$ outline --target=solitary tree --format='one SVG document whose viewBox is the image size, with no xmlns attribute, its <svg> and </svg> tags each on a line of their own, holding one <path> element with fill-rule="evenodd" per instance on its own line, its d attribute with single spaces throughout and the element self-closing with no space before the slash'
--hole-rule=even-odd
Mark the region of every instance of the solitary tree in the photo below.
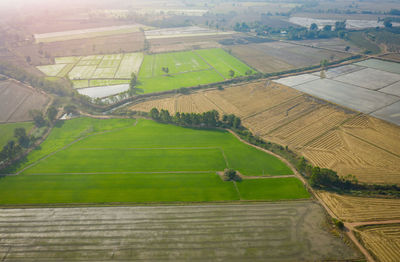
<svg viewBox="0 0 400 262">
<path fill-rule="evenodd" d="M 311 30 L 313 31 L 318 30 L 318 25 L 316 23 L 312 23 L 310 27 L 310 31 Z"/>
<path fill-rule="evenodd" d="M 235 70 L 234 72 L 231 68 L 231 70 L 229 70 L 229 75 L 230 77 L 234 77 L 235 73 Z"/>
<path fill-rule="evenodd" d="M 323 27 L 323 31 L 329 32 L 332 31 L 332 25 L 326 25 Z"/>
<path fill-rule="evenodd" d="M 385 18 L 384 20 L 384 24 L 385 28 L 392 28 L 392 20 L 389 18 Z"/>
<path fill-rule="evenodd" d="M 49 121 L 53 123 L 55 120 L 57 116 L 58 111 L 57 110 L 54 106 L 52 106 L 48 109 L 47 114 L 47 116 L 49 120 Z"/>
<path fill-rule="evenodd" d="M 224 171 L 224 175 L 226 179 L 226 180 L 231 181 L 241 181 L 241 178 L 234 169 L 225 169 Z"/>
<path fill-rule="evenodd" d="M 152 119 L 156 120 L 159 119 L 159 112 L 157 108 L 152 108 L 150 111 L 150 115 Z"/>
<path fill-rule="evenodd" d="M 162 67 L 162 71 L 166 73 L 167 75 L 169 72 L 169 68 L 167 67 Z"/>
</svg>

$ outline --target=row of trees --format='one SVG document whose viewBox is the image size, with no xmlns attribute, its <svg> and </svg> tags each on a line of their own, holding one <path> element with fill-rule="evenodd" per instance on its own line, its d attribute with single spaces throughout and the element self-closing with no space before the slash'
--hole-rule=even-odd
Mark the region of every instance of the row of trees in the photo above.
<svg viewBox="0 0 400 262">
<path fill-rule="evenodd" d="M 18 128 L 14 129 L 14 136 L 15 140 L 9 140 L 7 143 L 0 152 L 0 163 L 2 163 L 14 158 L 15 157 L 22 152 L 23 148 L 28 148 L 33 143 L 34 139 L 32 136 L 30 138 L 27 134 L 25 128 L 21 127 L 22 128 Z"/>
<path fill-rule="evenodd" d="M 308 179 L 311 186 L 315 188 L 321 189 L 338 191 L 342 192 L 355 190 L 359 192 L 363 192 L 369 194 L 390 195 L 400 197 L 400 187 L 396 185 L 364 184 L 359 183 L 355 176 L 350 174 L 349 175 L 340 177 L 335 171 L 326 168 L 314 167 L 307 163 L 303 156 L 298 162 L 297 167 L 296 167 L 299 172 Z"/>
<path fill-rule="evenodd" d="M 217 127 L 232 128 L 236 129 L 241 128 L 241 122 L 240 118 L 232 114 L 228 115 L 223 115 L 222 119 L 220 119 L 219 111 L 213 110 L 202 113 L 184 113 L 176 112 L 176 114 L 172 116 L 168 110 L 161 109 L 160 111 L 156 108 L 152 108 L 150 111 L 150 117 L 154 120 L 165 123 L 171 123 L 183 126 L 202 127 L 213 128 Z"/>
</svg>

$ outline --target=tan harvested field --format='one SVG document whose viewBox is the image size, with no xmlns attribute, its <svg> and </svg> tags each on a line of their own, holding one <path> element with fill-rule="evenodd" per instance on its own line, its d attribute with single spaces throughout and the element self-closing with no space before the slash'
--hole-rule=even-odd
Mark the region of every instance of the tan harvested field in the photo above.
<svg viewBox="0 0 400 262">
<path fill-rule="evenodd" d="M 385 58 L 389 60 L 400 62 L 400 53 L 389 53 L 391 54 L 383 55 L 382 58 Z"/>
<path fill-rule="evenodd" d="M 171 113 L 180 112 L 202 112 L 214 109 L 222 113 L 232 113 L 241 117 L 244 125 L 254 133 L 268 141 L 272 141 L 286 146 L 305 156 L 312 164 L 335 170 L 341 175 L 354 174 L 360 182 L 391 184 L 400 184 L 400 127 L 388 123 L 384 121 L 348 110 L 312 97 L 290 88 L 270 82 L 259 81 L 252 83 L 228 87 L 223 90 L 212 90 L 200 91 L 190 95 L 183 95 L 151 101 L 141 103 L 131 106 L 132 110 L 147 111 L 154 107 L 168 109 Z"/>
<path fill-rule="evenodd" d="M 400 219 L 400 199 L 371 198 L 365 197 L 358 197 L 336 194 L 323 191 L 319 191 L 317 194 L 333 213 L 342 220 L 348 222 L 357 222 L 380 221 L 393 220 Z"/>
<path fill-rule="evenodd" d="M 232 38 L 232 35 L 211 35 L 209 36 L 200 36 L 184 37 L 168 38 L 150 39 L 148 40 L 150 47 L 150 53 L 157 53 L 178 51 L 191 50 L 196 49 L 219 48 L 222 46 L 219 43 L 222 39 Z"/>
<path fill-rule="evenodd" d="M 13 80 L 8 80 L 4 81 L 0 81 L 0 123 L 24 121 L 32 120 L 32 119 L 29 113 L 32 110 L 42 110 L 46 105 L 49 101 L 49 99 L 46 95 Z"/>
<path fill-rule="evenodd" d="M 266 43 L 243 45 L 239 45 L 231 46 L 232 53 L 252 67 L 263 73 L 267 73 L 276 72 L 309 66 L 319 64 L 321 60 L 327 59 L 330 60 L 338 60 L 351 55 L 345 53 L 308 47 L 284 42 L 268 42 Z"/>
<path fill-rule="evenodd" d="M 389 224 L 391 225 L 370 226 L 362 227 L 357 231 L 358 235 L 364 245 L 374 256 L 378 261 L 385 262 L 395 262 L 400 261 L 400 224 Z"/>
<path fill-rule="evenodd" d="M 4 262 L 19 261 L 179 261 L 314 261 L 360 259 L 361 255 L 352 247 L 344 243 L 343 239 L 330 233 L 327 229 L 325 214 L 320 206 L 312 201 L 291 201 L 291 202 L 227 205 L 172 206 L 67 208 L 3 209 L 0 217 L 0 257 Z"/>
<path fill-rule="evenodd" d="M 31 54 L 39 54 L 40 49 L 54 57 L 63 56 L 89 55 L 109 53 L 135 52 L 144 49 L 144 36 L 142 32 L 136 32 L 138 33 L 125 34 L 102 37 L 99 37 L 87 39 L 82 39 L 70 40 L 58 42 L 44 43 L 40 45 L 36 44 L 27 45 L 13 48 L 13 51 L 17 54 L 23 57 L 30 55 L 32 59 L 32 64 L 36 65 L 52 63 L 43 57 Z"/>
</svg>

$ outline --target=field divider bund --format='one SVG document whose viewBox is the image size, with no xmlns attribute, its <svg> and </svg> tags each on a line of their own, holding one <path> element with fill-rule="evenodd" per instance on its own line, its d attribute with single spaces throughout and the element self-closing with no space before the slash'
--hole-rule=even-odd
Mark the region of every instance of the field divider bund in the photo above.
<svg viewBox="0 0 400 262">
<path fill-rule="evenodd" d="M 78 148 L 78 150 L 201 150 L 214 149 L 218 149 L 222 150 L 222 148 L 218 147 L 161 147 L 159 148 Z"/>
<path fill-rule="evenodd" d="M 112 174 L 209 174 L 217 172 L 217 170 L 199 171 L 193 171 L 187 170 L 189 171 L 136 171 L 128 172 L 130 171 L 118 172 L 96 172 L 76 173 L 38 173 L 28 174 L 31 175 L 91 175 Z"/>
</svg>

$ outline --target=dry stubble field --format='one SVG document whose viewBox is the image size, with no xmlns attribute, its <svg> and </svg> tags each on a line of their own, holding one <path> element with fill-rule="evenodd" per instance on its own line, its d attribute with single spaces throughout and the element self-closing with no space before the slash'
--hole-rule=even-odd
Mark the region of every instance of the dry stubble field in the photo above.
<svg viewBox="0 0 400 262">
<path fill-rule="evenodd" d="M 400 224 L 389 224 L 391 225 L 373 226 L 368 226 L 359 228 L 357 232 L 357 236 L 368 250 L 372 253 L 374 257 L 383 262 L 394 262 L 399 261 L 400 255 Z"/>
<path fill-rule="evenodd" d="M 214 109 L 218 110 L 221 114 L 232 113 L 241 117 L 245 126 L 249 128 L 252 132 L 270 141 L 285 145 L 303 155 L 315 165 L 336 170 L 341 175 L 354 174 L 361 182 L 376 183 L 400 183 L 400 168 L 398 164 L 400 160 L 400 127 L 396 126 L 366 115 L 356 113 L 314 98 L 293 89 L 278 84 L 262 81 L 257 81 L 248 84 L 238 85 L 220 90 L 210 90 L 202 91 L 189 95 L 181 95 L 141 103 L 131 106 L 132 110 L 148 112 L 153 107 L 168 109 L 171 113 L 180 112 L 202 112 Z"/>
</svg>

